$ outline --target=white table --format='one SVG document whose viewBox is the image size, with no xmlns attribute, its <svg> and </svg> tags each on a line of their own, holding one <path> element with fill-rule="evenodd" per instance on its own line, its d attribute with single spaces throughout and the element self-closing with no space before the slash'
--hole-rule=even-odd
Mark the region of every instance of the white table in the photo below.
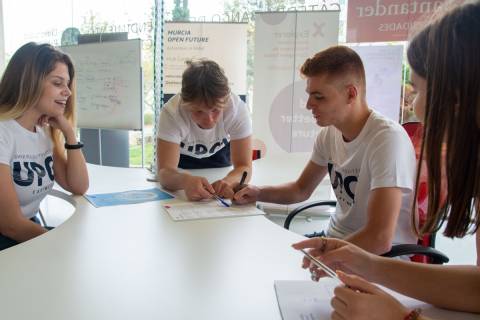
<svg viewBox="0 0 480 320">
<path fill-rule="evenodd" d="M 283 229 L 262 216 L 181 222 L 173 222 L 161 207 L 161 202 L 150 202 L 142 204 L 95 208 L 82 197 L 73 197 L 76 209 L 75 214 L 61 226 L 35 239 L 0 252 L 0 319 L 116 319 L 281 319 L 273 287 L 274 279 L 308 280 L 308 274 L 300 268 L 301 255 L 289 247 L 292 243 L 301 240 L 300 236 Z M 91 185 L 88 193 L 112 192 L 153 187 L 155 183 L 147 182 L 144 169 L 124 169 L 89 165 Z"/>
</svg>

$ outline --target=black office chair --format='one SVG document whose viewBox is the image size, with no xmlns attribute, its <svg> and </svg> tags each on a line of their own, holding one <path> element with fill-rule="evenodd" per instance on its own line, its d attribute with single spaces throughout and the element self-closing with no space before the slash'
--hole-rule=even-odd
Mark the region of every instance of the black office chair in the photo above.
<svg viewBox="0 0 480 320">
<path fill-rule="evenodd" d="M 413 255 L 410 259 L 415 262 L 438 264 L 443 264 L 448 262 L 449 258 L 441 252 L 435 249 L 435 239 L 436 233 L 424 235 L 425 236 L 418 240 L 417 244 L 406 244 L 394 245 L 389 252 L 381 255 L 387 257 L 395 257 L 407 255 Z M 427 181 L 422 181 L 422 176 L 417 194 L 417 202 L 419 210 L 419 222 L 421 226 L 426 219 L 426 205 L 428 201 L 427 196 Z M 325 206 L 331 206 L 336 207 L 336 201 L 318 201 L 305 204 L 293 210 L 287 217 L 284 224 L 284 229 L 289 229 L 292 221 L 298 214 L 312 207 Z M 415 148 L 418 160 L 418 153 L 423 131 L 420 122 L 409 122 L 402 125 L 410 137 Z M 315 232 L 311 234 L 305 234 L 306 237 L 312 237 L 323 236 L 323 232 Z"/>
<path fill-rule="evenodd" d="M 415 262 L 438 264 L 443 264 L 448 262 L 449 258 L 444 254 L 434 248 L 435 242 L 435 234 L 430 234 L 419 240 L 417 244 L 404 244 L 394 245 L 389 252 L 382 254 L 382 256 L 389 257 L 396 257 L 406 255 L 413 255 L 410 259 Z M 284 223 L 284 228 L 289 230 L 292 221 L 297 215 L 306 210 L 314 207 L 327 206 L 336 207 L 336 201 L 319 201 L 305 204 L 295 209 L 289 213 Z M 323 230 L 320 232 L 315 232 L 308 234 L 303 235 L 309 238 L 324 236 Z"/>
</svg>

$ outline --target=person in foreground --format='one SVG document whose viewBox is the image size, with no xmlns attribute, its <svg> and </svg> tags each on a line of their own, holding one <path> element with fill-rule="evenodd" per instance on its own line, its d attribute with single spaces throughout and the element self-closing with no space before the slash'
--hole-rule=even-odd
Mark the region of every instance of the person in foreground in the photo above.
<svg viewBox="0 0 480 320">
<path fill-rule="evenodd" d="M 236 187 L 242 179 L 243 173 L 247 172 L 246 181 L 250 180 L 252 161 L 252 144 L 251 140 L 252 130 L 250 118 L 247 107 L 236 94 L 231 93 L 226 76 L 218 64 L 210 60 L 187 61 L 187 67 L 182 76 L 182 86 L 181 93 L 172 97 L 162 109 L 159 119 L 157 137 L 157 176 L 162 186 L 170 190 L 184 190 L 189 200 L 197 200 L 208 199 L 215 195 L 226 198 L 232 198 Z M 188 172 L 177 169 L 198 169 L 227 167 L 233 164 L 233 168 L 225 177 L 210 184 L 206 178 L 192 175 Z"/>
<path fill-rule="evenodd" d="M 307 200 L 324 177 L 328 174 L 337 199 L 337 210 L 330 220 L 328 229 L 324 231 L 327 236 L 345 239 L 373 253 L 380 254 L 390 251 L 392 244 L 416 243 L 415 236 L 411 229 L 409 216 L 413 195 L 415 171 L 415 154 L 410 140 L 404 129 L 397 123 L 370 109 L 366 101 L 366 84 L 364 67 L 361 59 L 355 51 L 345 46 L 334 46 L 320 52 L 305 61 L 301 69 L 302 76 L 306 77 L 308 98 L 306 107 L 310 110 L 317 123 L 321 128 L 315 142 L 313 152 L 310 160 L 297 180 L 283 185 L 258 187 L 250 185 L 241 190 L 234 195 L 234 200 L 240 203 L 259 201 L 288 204 Z"/>
<path fill-rule="evenodd" d="M 337 287 L 331 303 L 334 310 L 331 319 L 427 319 L 415 311 L 409 310 L 387 293 L 364 279 L 374 282 L 411 297 L 442 308 L 475 313 L 480 313 L 480 234 L 478 230 L 480 223 L 480 104 L 480 36 L 469 30 L 480 30 L 480 1 L 457 7 L 430 24 L 412 39 L 407 54 L 412 71 L 411 80 L 417 92 L 414 104 L 416 115 L 424 121 L 424 139 L 420 160 L 425 159 L 427 164 L 429 180 L 427 221 L 418 234 L 430 233 L 446 222 L 445 237 L 460 238 L 468 234 L 476 234 L 477 265 L 445 266 L 422 264 L 375 256 L 347 242 L 335 239 L 317 238 L 299 242 L 292 246 L 297 249 L 313 248 L 310 252 L 338 272 L 339 276 L 346 285 L 358 291 L 345 287 Z M 323 275 L 304 258 L 303 267 L 312 270 L 314 279 Z M 446 201 L 442 203 L 441 194 L 442 182 L 447 188 Z M 442 166 L 446 168 L 448 182 L 442 181 Z M 446 158 L 442 164 L 442 149 L 446 146 Z"/>
<path fill-rule="evenodd" d="M 84 158 L 81 151 L 82 144 L 77 141 L 74 128 L 75 102 L 74 69 L 71 59 L 65 54 L 48 44 L 27 43 L 17 50 L 11 59 L 3 75 L 0 86 L 0 251 L 45 233 L 47 229 L 41 226 L 36 216 L 41 202 L 52 188 L 55 181 L 64 189 L 75 194 L 83 194 L 88 189 L 88 175 Z"/>
</svg>

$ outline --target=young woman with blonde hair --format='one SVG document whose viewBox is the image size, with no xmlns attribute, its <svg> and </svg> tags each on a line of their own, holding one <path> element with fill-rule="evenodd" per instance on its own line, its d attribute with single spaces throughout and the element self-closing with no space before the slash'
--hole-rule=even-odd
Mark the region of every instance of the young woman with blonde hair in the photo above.
<svg viewBox="0 0 480 320">
<path fill-rule="evenodd" d="M 65 54 L 48 44 L 27 43 L 17 50 L 10 60 L 0 83 L 0 182 L 0 250 L 7 248 L 45 233 L 47 229 L 41 226 L 36 217 L 40 203 L 52 188 L 55 180 L 63 189 L 76 194 L 82 194 L 88 189 L 88 176 L 84 157 L 81 151 L 82 144 L 77 141 L 74 128 L 75 112 L 75 86 L 74 69 L 71 59 Z"/>
</svg>

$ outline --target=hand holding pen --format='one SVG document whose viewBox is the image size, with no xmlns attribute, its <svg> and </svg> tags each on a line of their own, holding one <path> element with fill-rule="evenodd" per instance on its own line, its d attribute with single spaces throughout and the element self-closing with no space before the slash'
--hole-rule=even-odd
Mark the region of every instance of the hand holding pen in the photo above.
<svg viewBox="0 0 480 320">
<path fill-rule="evenodd" d="M 230 204 L 228 203 L 223 199 L 217 195 L 213 193 L 212 195 L 212 199 L 213 198 L 220 202 L 223 206 L 228 207 L 230 207 Z"/>
<path fill-rule="evenodd" d="M 381 257 L 370 253 L 350 243 L 340 239 L 330 238 L 317 237 L 301 241 L 292 245 L 293 248 L 298 250 L 303 249 L 309 249 L 308 253 L 317 258 L 320 257 L 322 262 L 336 271 L 340 270 L 348 274 L 354 274 L 369 279 L 375 276 L 371 272 L 374 268 L 374 266 Z M 313 264 L 310 258 L 304 256 L 302 263 L 302 268 L 310 270 L 313 280 L 316 280 L 327 275 L 325 271 Z"/>
<path fill-rule="evenodd" d="M 235 191 L 235 187 L 233 186 L 238 186 L 233 180 L 235 176 L 239 176 L 237 175 L 234 176 L 215 181 L 212 185 L 215 191 L 215 194 L 225 199 L 233 199 L 233 198 Z M 240 182 L 243 186 L 245 181 L 248 174 L 246 171 L 244 171 L 240 180 Z"/>
<path fill-rule="evenodd" d="M 203 199 L 207 199 L 211 198 L 211 194 L 215 192 L 214 188 L 210 184 L 206 178 L 197 176 L 189 176 L 186 180 L 184 189 L 187 199 L 193 201 L 198 201 Z"/>
<path fill-rule="evenodd" d="M 304 249 L 300 249 L 300 250 L 310 261 L 310 262 L 324 272 L 327 276 L 332 278 L 337 281 L 338 284 L 343 284 L 343 283 L 339 278 L 336 273 L 325 264 L 318 259 L 313 256 L 307 251 Z M 315 275 L 312 274 L 312 280 L 318 280 Z"/>
<path fill-rule="evenodd" d="M 246 186 L 245 182 L 247 177 L 248 173 L 247 171 L 243 171 L 242 176 L 240 180 L 240 183 L 234 188 L 232 188 L 229 184 L 222 180 L 217 181 L 211 185 L 215 188 L 215 193 L 211 195 L 213 197 L 219 201 L 225 206 L 229 206 L 228 203 L 223 200 L 222 197 L 225 199 L 226 198 L 233 199 L 233 196 L 236 189 L 240 186 Z"/>
<path fill-rule="evenodd" d="M 248 174 L 247 171 L 243 171 L 241 179 L 239 184 L 234 187 L 233 189 L 235 193 L 239 191 L 247 186 L 247 184 L 245 184 L 246 179 Z"/>
</svg>

